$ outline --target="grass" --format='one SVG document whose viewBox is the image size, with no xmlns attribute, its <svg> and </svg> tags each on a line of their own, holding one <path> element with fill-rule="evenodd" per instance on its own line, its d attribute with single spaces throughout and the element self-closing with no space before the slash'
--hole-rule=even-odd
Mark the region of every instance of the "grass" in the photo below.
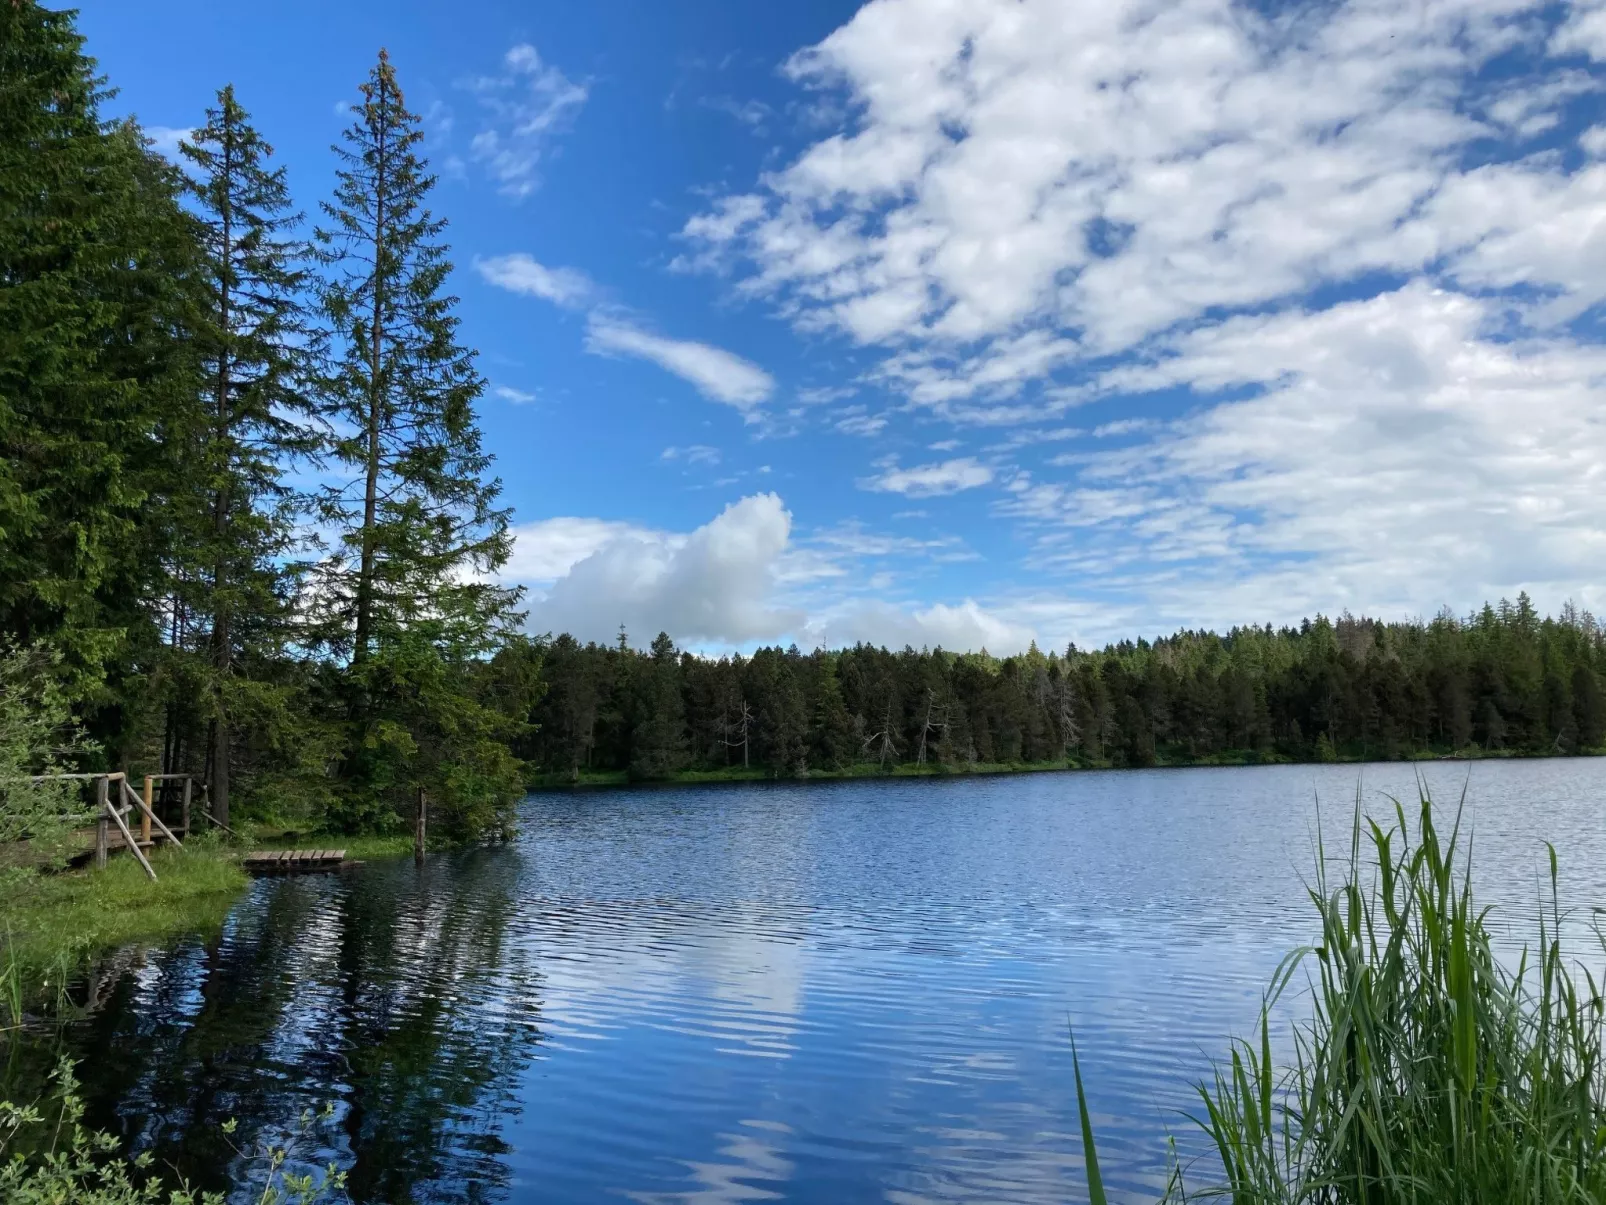
<svg viewBox="0 0 1606 1205">
<path fill-rule="evenodd" d="M 151 884 L 134 858 L 114 856 L 104 870 L 8 878 L 0 909 L 0 938 L 8 946 L 5 960 L 17 981 L 36 984 L 55 973 L 66 974 L 97 953 L 136 941 L 159 941 L 182 933 L 215 930 L 248 880 L 233 858 L 211 843 L 197 842 L 184 850 L 157 849 L 149 855 L 159 880 Z"/>
<path fill-rule="evenodd" d="M 251 831 L 240 845 L 224 846 L 210 834 L 189 839 L 183 851 L 164 847 L 149 852 L 158 881 L 151 883 L 135 859 L 123 854 L 114 855 L 102 871 L 86 869 L 55 874 L 30 873 L 25 867 L 0 873 L 0 1030 L 6 1017 L 20 1013 L 22 998 L 68 980 L 89 958 L 135 942 L 159 943 L 183 934 L 215 932 L 249 879 L 239 865 L 240 853 L 249 848 L 344 848 L 351 859 L 367 860 L 411 854 L 412 834 L 350 837 L 316 833 L 289 833 L 271 828 Z"/>
<path fill-rule="evenodd" d="M 1484 1201 L 1567 1205 L 1606 1202 L 1606 1011 L 1599 982 L 1567 948 L 1552 849 L 1548 896 L 1520 958 L 1501 960 L 1491 940 L 1489 912 L 1476 906 L 1470 884 L 1468 845 L 1457 822 L 1446 836 L 1435 825 L 1431 801 L 1423 797 L 1414 836 L 1401 806 L 1387 829 L 1358 815 L 1349 854 L 1336 878 L 1322 849 L 1308 896 L 1319 920 L 1320 944 L 1291 953 L 1274 977 L 1252 1039 L 1238 1041 L 1199 1092 L 1202 1110 L 1194 1119 L 1214 1143 L 1222 1170 L 1202 1189 L 1185 1190 L 1183 1169 L 1177 1169 L 1167 1199 L 1218 1195 L 1241 1205 L 1473 1205 Z M 1301 967 L 1307 968 L 1311 1015 L 1292 1029 L 1291 1057 L 1278 1064 L 1272 1056 L 1271 1013 Z M 1096 1164 L 1078 1081 L 1090 1173 Z M 1597 927 L 1592 952 L 1606 950 Z M 1103 1205 L 1102 1185 L 1091 1196 Z"/>
</svg>

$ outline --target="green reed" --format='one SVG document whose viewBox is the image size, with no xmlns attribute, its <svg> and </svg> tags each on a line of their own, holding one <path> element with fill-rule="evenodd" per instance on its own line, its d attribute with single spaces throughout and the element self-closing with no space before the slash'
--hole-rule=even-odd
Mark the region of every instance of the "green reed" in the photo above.
<svg viewBox="0 0 1606 1205">
<path fill-rule="evenodd" d="M 1193 1117 L 1213 1142 L 1221 1164 L 1220 1179 L 1189 1192 L 1182 1169 L 1175 1169 L 1166 1200 L 1222 1196 L 1240 1205 L 1470 1205 L 1489 1202 L 1606 1203 L 1606 1079 L 1601 985 L 1564 945 L 1554 849 L 1531 943 L 1505 962 L 1496 956 L 1487 910 L 1475 906 L 1459 817 L 1448 836 L 1440 834 L 1425 790 L 1414 838 L 1400 804 L 1389 829 L 1357 813 L 1347 861 L 1335 877 L 1321 842 L 1309 898 L 1320 919 L 1321 944 L 1290 953 L 1275 973 L 1252 1039 L 1239 1039 L 1199 1092 L 1204 1110 Z M 1279 1064 L 1272 1052 L 1272 1012 L 1302 966 L 1309 986 L 1311 1016 L 1292 1027 L 1291 1054 Z M 1591 945 L 1599 955 L 1606 946 L 1597 925 Z M 1096 1180 L 1090 1187 L 1094 1205 L 1106 1199 Z"/>
</svg>

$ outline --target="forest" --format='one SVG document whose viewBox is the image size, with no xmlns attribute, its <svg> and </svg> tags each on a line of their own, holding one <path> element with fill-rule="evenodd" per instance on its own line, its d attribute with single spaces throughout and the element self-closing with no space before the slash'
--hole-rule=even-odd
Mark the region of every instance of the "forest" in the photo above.
<svg viewBox="0 0 1606 1205">
<path fill-rule="evenodd" d="M 927 650 L 765 648 L 717 659 L 692 655 L 661 634 L 646 651 L 526 632 L 518 590 L 497 583 L 510 549 L 510 518 L 475 416 L 485 383 L 459 330 L 445 222 L 430 207 L 434 179 L 394 67 L 382 51 L 358 90 L 337 155 L 336 185 L 309 216 L 295 207 L 289 175 L 229 85 L 170 160 L 131 121 L 104 117 L 109 91 L 68 14 L 24 2 L 0 6 L 0 758 L 0 775 L 125 767 L 204 776 L 215 812 L 293 817 L 337 832 L 386 831 L 403 824 L 423 789 L 443 836 L 464 839 L 507 831 L 527 785 L 609 776 L 654 780 L 699 772 L 782 776 L 1026 765 L 1145 765 L 1220 760 L 1380 758 L 1457 753 L 1569 754 L 1602 746 L 1606 636 L 1588 613 L 1539 618 L 1528 598 L 1426 623 L 1314 618 L 1295 629 L 1249 628 L 1009 657 Z"/>
<path fill-rule="evenodd" d="M 1606 728 L 1601 679 L 1606 667 L 1606 634 L 1594 616 L 1567 606 L 1558 618 L 1540 618 L 1526 594 L 1461 619 L 1445 613 L 1426 623 L 1319 617 L 1295 628 L 1245 627 L 1222 634 L 1186 631 L 1154 641 L 1121 642 L 1099 650 L 997 657 L 908 648 L 896 653 L 863 645 L 838 652 L 772 648 L 715 660 L 679 653 L 662 634 L 647 653 L 635 652 L 622 636 L 616 646 L 580 645 L 568 636 L 542 641 L 544 691 L 518 751 L 554 782 L 610 771 L 640 778 L 662 778 L 681 770 L 758 769 L 770 774 L 1027 765 L 1134 766 L 1242 761 L 1379 759 L 1458 754 L 1566 754 L 1599 750 Z"/>
<path fill-rule="evenodd" d="M 508 520 L 474 414 L 485 383 L 459 333 L 444 222 L 428 207 L 435 180 L 422 153 L 420 126 L 383 51 L 361 85 L 337 153 L 336 185 L 309 218 L 294 207 L 290 180 L 240 98 L 226 85 L 170 162 L 134 122 L 103 117 L 108 91 L 68 13 L 27 1 L 0 6 L 0 641 L 1 774 L 120 767 L 205 774 L 218 820 L 240 807 L 315 817 L 340 830 L 383 829 L 408 812 L 422 787 L 447 835 L 468 836 L 505 828 L 524 782 L 510 750 L 533 700 L 535 649 L 519 630 L 518 595 L 494 579 L 509 550 Z"/>
</svg>

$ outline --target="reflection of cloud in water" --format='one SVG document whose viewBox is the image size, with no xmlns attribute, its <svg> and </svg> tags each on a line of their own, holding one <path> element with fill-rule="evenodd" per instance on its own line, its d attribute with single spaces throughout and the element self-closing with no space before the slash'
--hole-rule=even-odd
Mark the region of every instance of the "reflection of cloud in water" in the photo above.
<svg viewBox="0 0 1606 1205">
<path fill-rule="evenodd" d="M 779 1187 L 792 1173 L 794 1164 L 782 1155 L 776 1146 L 751 1132 L 719 1135 L 719 1152 L 725 1162 L 683 1162 L 698 1187 L 674 1192 L 634 1192 L 621 1190 L 620 1195 L 644 1205 L 727 1205 L 733 1203 L 782 1199 L 783 1193 Z M 779 1123 L 745 1119 L 739 1124 L 754 1130 L 790 1135 L 790 1128 Z M 773 1188 L 747 1183 L 752 1180 L 775 1183 L 778 1187 Z"/>
</svg>

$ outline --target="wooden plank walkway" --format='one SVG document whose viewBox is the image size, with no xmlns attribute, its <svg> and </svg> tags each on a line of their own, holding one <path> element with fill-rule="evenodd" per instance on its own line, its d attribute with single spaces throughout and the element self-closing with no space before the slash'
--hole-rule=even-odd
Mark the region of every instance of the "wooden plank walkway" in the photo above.
<svg viewBox="0 0 1606 1205">
<path fill-rule="evenodd" d="M 248 853 L 242 860 L 242 867 L 251 873 L 258 875 L 304 873 L 334 870 L 346 864 L 346 849 L 325 850 L 315 849 L 311 850 L 267 850 Z"/>
</svg>

